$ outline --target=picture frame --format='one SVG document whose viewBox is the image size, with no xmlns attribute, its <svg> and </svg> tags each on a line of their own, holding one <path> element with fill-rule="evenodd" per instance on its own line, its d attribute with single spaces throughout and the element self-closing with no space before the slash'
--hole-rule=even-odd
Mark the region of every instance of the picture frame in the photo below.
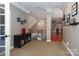
<svg viewBox="0 0 79 59">
<path fill-rule="evenodd" d="M 70 15 L 69 13 L 66 17 L 66 25 L 69 25 L 70 23 Z"/>
<path fill-rule="evenodd" d="M 75 3 L 74 3 L 71 9 L 72 15 L 72 17 L 76 15 L 77 15 L 78 11 L 78 2 L 77 2 Z"/>
<path fill-rule="evenodd" d="M 21 18 L 19 17 L 17 17 L 17 22 L 21 22 Z"/>
<path fill-rule="evenodd" d="M 24 23 L 26 23 L 26 19 L 24 19 Z"/>
<path fill-rule="evenodd" d="M 18 22 L 22 25 L 26 24 L 26 19 L 23 19 L 23 20 L 19 17 L 17 17 L 17 22 Z"/>
<path fill-rule="evenodd" d="M 25 24 L 24 23 L 23 19 L 22 21 L 21 19 L 21 25 Z"/>
</svg>

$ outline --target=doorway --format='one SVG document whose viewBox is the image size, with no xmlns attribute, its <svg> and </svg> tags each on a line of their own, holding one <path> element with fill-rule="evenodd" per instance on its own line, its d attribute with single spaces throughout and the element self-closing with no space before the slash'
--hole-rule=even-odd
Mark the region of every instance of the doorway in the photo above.
<svg viewBox="0 0 79 59">
<path fill-rule="evenodd" d="M 51 24 L 51 40 L 53 41 L 57 41 L 58 42 L 63 40 L 63 32 L 62 34 L 63 30 L 62 32 L 63 27 L 62 29 L 62 23 L 57 23 L 56 21 L 52 21 Z"/>
</svg>

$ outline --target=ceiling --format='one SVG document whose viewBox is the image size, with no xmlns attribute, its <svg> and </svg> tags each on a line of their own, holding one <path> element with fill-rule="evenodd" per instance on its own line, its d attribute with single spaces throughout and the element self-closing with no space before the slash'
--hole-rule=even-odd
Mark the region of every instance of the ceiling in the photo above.
<svg viewBox="0 0 79 59">
<path fill-rule="evenodd" d="M 45 19 L 47 15 L 46 9 L 51 9 L 52 10 L 51 15 L 52 13 L 52 17 L 53 19 L 59 17 L 63 17 L 61 16 L 63 15 L 59 14 L 62 13 L 62 9 L 64 5 L 65 2 L 14 2 L 16 3 L 12 3 L 18 5 L 20 7 L 29 14 L 35 17 L 42 18 L 40 19 Z M 59 15 L 60 16 L 58 16 L 58 15 Z M 59 12 L 59 13 L 58 13 L 58 12 Z"/>
<path fill-rule="evenodd" d="M 22 7 L 27 10 L 33 10 L 41 8 L 43 9 L 52 8 L 50 9 L 55 8 L 62 8 L 62 7 L 64 3 L 65 2 L 18 2 L 20 3 L 16 3 L 18 4 Z"/>
</svg>

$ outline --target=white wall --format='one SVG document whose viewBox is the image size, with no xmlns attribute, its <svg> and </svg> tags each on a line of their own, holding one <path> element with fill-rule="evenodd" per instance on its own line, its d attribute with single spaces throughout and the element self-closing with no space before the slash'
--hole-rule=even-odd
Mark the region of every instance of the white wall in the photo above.
<svg viewBox="0 0 79 59">
<path fill-rule="evenodd" d="M 79 55 L 79 25 L 76 26 L 65 26 L 63 27 L 63 36 L 64 36 L 64 41 L 65 41 L 65 43 L 67 44 L 68 48 L 71 50 L 74 55 Z M 74 2 L 73 3 L 68 3 L 66 4 L 66 7 L 65 7 L 66 9 L 65 9 L 64 13 L 66 14 L 66 15 L 70 13 L 71 14 L 71 8 L 74 3 Z M 76 18 L 76 21 L 78 21 L 79 20 L 79 12 L 78 15 L 74 16 L 74 18 Z M 73 18 L 72 16 L 70 16 L 71 19 Z M 79 9 L 78 10 L 79 11 Z M 78 5 L 79 6 L 79 5 Z M 78 7 L 79 8 L 79 7 Z"/>
<path fill-rule="evenodd" d="M 21 25 L 18 21 L 17 23 L 17 17 L 20 17 L 22 19 L 20 20 L 27 19 L 27 14 L 23 11 L 20 9 L 16 7 L 11 4 L 10 7 L 11 13 L 10 11 L 11 15 L 11 46 L 15 45 L 12 43 L 14 43 L 13 36 L 13 35 L 18 34 L 22 33 L 21 32 L 21 30 L 23 27 L 27 28 L 27 22 L 25 25 Z"/>
<path fill-rule="evenodd" d="M 41 19 L 37 25 L 37 27 L 36 25 L 37 30 L 43 29 L 41 30 L 46 30 L 46 20 L 44 19 L 45 20 Z"/>
<path fill-rule="evenodd" d="M 58 17 L 56 18 L 61 17 L 62 18 L 63 17 L 63 13 L 62 9 L 56 8 L 54 8 L 51 13 L 52 13 L 52 18 L 55 18 Z"/>
<path fill-rule="evenodd" d="M 38 22 L 36 18 L 30 15 L 27 15 L 25 12 L 11 4 L 10 7 L 11 13 L 10 11 L 11 15 L 11 46 L 14 46 L 13 42 L 14 44 L 14 40 L 13 35 L 18 34 L 22 33 L 21 32 L 22 27 L 23 28 L 30 29 L 33 25 L 34 27 L 34 23 L 35 24 Z M 27 23 L 23 25 L 22 25 L 18 22 L 17 21 L 17 17 L 20 17 L 22 19 L 20 20 L 26 19 L 27 21 L 26 20 Z"/>
<path fill-rule="evenodd" d="M 28 17 L 28 24 L 27 22 L 28 26 L 27 25 L 28 29 L 32 28 L 33 25 L 37 23 L 37 19 L 34 17 L 30 15 Z"/>
</svg>

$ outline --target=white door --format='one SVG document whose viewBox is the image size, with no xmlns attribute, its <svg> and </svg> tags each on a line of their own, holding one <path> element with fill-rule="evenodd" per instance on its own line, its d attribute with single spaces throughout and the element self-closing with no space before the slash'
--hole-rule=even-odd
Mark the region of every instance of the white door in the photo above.
<svg viewBox="0 0 79 59">
<path fill-rule="evenodd" d="M 10 54 L 10 41 L 9 32 L 8 31 L 10 30 L 7 30 L 11 28 L 8 27 L 8 22 L 6 18 L 8 16 L 5 16 L 6 11 L 5 10 L 5 4 L 0 4 L 0 56 L 5 56 L 5 55 L 9 56 Z"/>
</svg>

